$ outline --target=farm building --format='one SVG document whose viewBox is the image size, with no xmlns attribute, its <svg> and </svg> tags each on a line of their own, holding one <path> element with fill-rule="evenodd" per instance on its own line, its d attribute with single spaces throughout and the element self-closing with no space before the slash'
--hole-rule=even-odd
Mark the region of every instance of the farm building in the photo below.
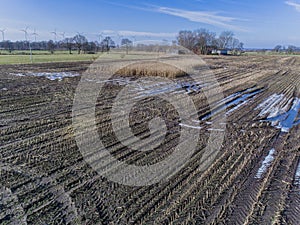
<svg viewBox="0 0 300 225">
<path fill-rule="evenodd" d="M 229 50 L 224 49 L 222 50 L 212 50 L 212 54 L 224 55 L 228 55 L 229 54 Z"/>
</svg>

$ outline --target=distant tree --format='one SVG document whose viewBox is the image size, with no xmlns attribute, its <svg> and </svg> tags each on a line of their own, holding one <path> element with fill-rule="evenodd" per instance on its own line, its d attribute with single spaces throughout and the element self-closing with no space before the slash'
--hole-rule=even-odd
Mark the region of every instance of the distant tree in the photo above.
<svg viewBox="0 0 300 225">
<path fill-rule="evenodd" d="M 111 48 L 115 48 L 115 46 L 116 46 L 114 41 L 113 41 L 111 37 L 107 36 L 109 37 L 105 37 L 103 41 L 102 41 L 100 45 L 102 46 L 102 51 L 106 51 L 108 54 Z"/>
<path fill-rule="evenodd" d="M 82 50 L 83 46 L 86 42 L 88 42 L 87 38 L 84 36 L 80 34 L 77 35 L 73 37 L 73 38 L 75 45 L 78 50 L 78 54 L 80 54 Z"/>
<path fill-rule="evenodd" d="M 279 53 L 282 48 L 282 46 L 281 45 L 277 45 L 274 47 L 274 51 L 278 53 L 278 51 Z"/>
<path fill-rule="evenodd" d="M 194 38 L 195 44 L 193 48 L 193 51 L 202 54 L 208 54 L 211 49 L 212 51 L 212 48 L 215 48 L 216 40 L 215 36 L 217 35 L 205 29 L 199 29 L 194 31 Z"/>
<path fill-rule="evenodd" d="M 121 45 L 123 46 L 127 45 L 131 45 L 134 43 L 132 41 L 127 38 L 125 38 L 121 40 Z"/>
<path fill-rule="evenodd" d="M 234 38 L 234 33 L 230 31 L 226 31 L 222 32 L 218 38 L 216 38 L 216 34 L 205 29 L 199 29 L 192 32 L 193 31 L 180 31 L 177 38 L 178 44 L 196 53 L 201 54 L 208 54 L 214 49 L 229 49 L 233 51 L 234 53 L 238 53 L 240 45 L 239 47 L 240 42 L 238 39 Z"/>
<path fill-rule="evenodd" d="M 225 31 L 221 33 L 218 40 L 218 47 L 221 49 L 229 49 L 227 48 L 232 49 L 233 47 L 234 37 L 234 33 L 231 31 Z"/>
<path fill-rule="evenodd" d="M 96 52 L 97 52 L 98 46 L 97 42 L 90 42 L 89 45 L 89 51 Z"/>
<path fill-rule="evenodd" d="M 72 38 L 65 38 L 63 41 L 63 43 L 66 49 L 68 49 L 70 55 L 71 53 L 72 55 L 72 50 L 74 46 L 74 39 Z"/>
<path fill-rule="evenodd" d="M 184 47 L 190 50 L 193 50 L 195 46 L 197 43 L 194 33 L 191 31 L 180 31 L 177 37 L 177 40 L 179 45 Z"/>
<path fill-rule="evenodd" d="M 49 50 L 51 54 L 54 54 L 55 47 L 55 43 L 51 40 L 49 42 L 48 40 L 47 47 L 48 51 Z"/>
<path fill-rule="evenodd" d="M 85 42 L 83 45 L 83 49 L 84 53 L 88 53 L 91 54 L 96 52 L 97 48 L 97 44 L 94 42 Z"/>
<path fill-rule="evenodd" d="M 5 50 L 9 51 L 10 54 L 14 49 L 13 43 L 12 42 L 7 40 L 8 41 L 4 41 L 3 44 L 3 46 Z"/>
<path fill-rule="evenodd" d="M 133 44 L 133 42 L 127 38 L 123 39 L 121 41 L 121 46 L 127 47 L 126 48 L 126 54 L 128 54 L 129 50 L 129 49 Z"/>
<path fill-rule="evenodd" d="M 238 50 L 243 51 L 244 49 L 244 43 L 242 42 L 240 42 L 238 46 Z"/>
<path fill-rule="evenodd" d="M 297 49 L 297 47 L 292 45 L 289 45 L 287 49 L 287 54 L 291 54 L 295 52 Z"/>
</svg>

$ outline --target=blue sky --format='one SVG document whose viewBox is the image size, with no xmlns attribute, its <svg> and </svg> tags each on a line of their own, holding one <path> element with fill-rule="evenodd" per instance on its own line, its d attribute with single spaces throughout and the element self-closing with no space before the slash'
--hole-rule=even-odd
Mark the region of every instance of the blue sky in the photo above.
<svg viewBox="0 0 300 225">
<path fill-rule="evenodd" d="M 65 32 L 65 36 L 73 36 L 78 32 L 83 33 L 91 40 L 97 40 L 97 34 L 110 35 L 117 39 L 117 34 L 131 38 L 135 36 L 137 40 L 150 39 L 163 40 L 161 39 L 174 40 L 179 30 L 192 30 L 200 28 L 205 28 L 218 34 L 224 30 L 232 30 L 238 39 L 245 43 L 245 47 L 254 48 L 273 48 L 276 44 L 300 46 L 300 0 L 172 0 L 90 0 L 44 0 L 0 0 L 0 29 L 5 29 L 5 39 L 13 40 L 24 39 L 24 35 L 20 30 L 27 26 L 30 34 L 36 30 L 38 40 L 44 40 L 55 39 L 51 31 L 57 30 L 58 35 L 57 39 L 62 39 L 61 33 Z"/>
</svg>

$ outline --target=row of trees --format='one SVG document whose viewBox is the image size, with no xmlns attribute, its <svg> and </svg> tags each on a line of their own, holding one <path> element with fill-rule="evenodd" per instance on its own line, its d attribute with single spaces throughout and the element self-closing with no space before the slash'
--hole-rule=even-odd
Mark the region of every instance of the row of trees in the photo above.
<svg viewBox="0 0 300 225">
<path fill-rule="evenodd" d="M 209 54 L 213 50 L 223 50 L 242 51 L 244 44 L 234 37 L 234 33 L 230 31 L 224 31 L 217 37 L 216 33 L 210 31 L 205 29 L 199 29 L 194 31 L 180 31 L 177 38 L 178 44 L 182 46 L 199 54 Z"/>
<path fill-rule="evenodd" d="M 22 41 L 13 42 L 7 41 L 0 42 L 0 49 L 4 49 L 10 52 L 14 50 L 47 50 L 53 53 L 57 50 L 68 50 L 71 55 L 76 49 L 78 54 L 84 53 L 107 52 L 116 47 L 115 42 L 109 36 L 99 41 L 89 41 L 83 34 L 78 34 L 71 38 L 66 38 L 57 42 L 52 40 L 48 41 L 32 42 Z M 212 52 L 212 50 L 230 50 L 234 52 L 242 51 L 244 44 L 237 39 L 232 31 L 224 31 L 218 37 L 216 34 L 205 29 L 200 29 L 193 31 L 180 31 L 177 37 L 178 44 L 198 54 L 208 54 Z M 125 48 L 127 53 L 133 46 L 133 41 L 127 38 L 123 38 L 121 41 L 121 47 Z M 154 44 L 149 44 L 149 46 L 141 44 L 136 44 L 135 47 L 136 50 L 144 49 L 157 50 L 158 46 Z M 173 44 L 177 42 L 174 40 Z M 166 40 L 166 46 L 168 45 Z"/>
<path fill-rule="evenodd" d="M 283 52 L 288 54 L 292 54 L 298 52 L 300 52 L 300 48 L 293 45 L 289 45 L 286 49 L 286 47 L 281 45 L 278 45 L 274 47 L 273 51 L 278 53 Z"/>
<path fill-rule="evenodd" d="M 78 54 L 85 53 L 92 53 L 100 51 L 105 52 L 109 51 L 112 47 L 113 48 L 117 47 L 115 43 L 110 36 L 106 37 L 100 42 L 94 41 L 96 42 L 90 42 L 84 35 L 79 34 L 71 38 L 66 38 L 63 40 L 58 42 L 52 41 L 54 40 L 36 42 L 20 41 L 13 42 L 9 41 L 4 41 L 0 42 L 0 48 L 11 52 L 14 50 L 29 50 L 30 48 L 33 50 L 45 50 L 49 51 L 53 54 L 55 50 L 68 50 L 71 55 L 73 51 L 77 50 Z"/>
</svg>

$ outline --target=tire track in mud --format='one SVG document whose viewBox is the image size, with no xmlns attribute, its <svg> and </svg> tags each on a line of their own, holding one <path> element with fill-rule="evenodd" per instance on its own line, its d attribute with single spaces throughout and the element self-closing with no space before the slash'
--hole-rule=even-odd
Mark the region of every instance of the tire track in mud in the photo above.
<svg viewBox="0 0 300 225">
<path fill-rule="evenodd" d="M 257 164 L 251 175 L 244 184 L 239 193 L 236 197 L 232 203 L 232 205 L 227 217 L 226 216 L 226 220 L 228 224 L 245 224 L 249 223 L 256 207 L 262 194 L 266 187 L 269 178 L 275 166 L 278 162 L 278 151 L 283 149 L 284 138 L 280 134 L 274 138 L 273 143 L 268 149 L 274 148 L 271 146 L 276 146 L 276 156 L 274 160 L 266 169 L 262 177 L 260 178 L 255 177 L 261 167 L 262 167 L 262 163 L 266 157 L 266 154 L 260 159 L 261 165 Z"/>
<path fill-rule="evenodd" d="M 257 94 L 254 98 L 228 114 L 228 135 L 223 150 L 213 165 L 204 173 L 197 168 L 202 153 L 204 138 L 200 141 L 197 151 L 188 165 L 167 183 L 154 185 L 149 187 L 133 188 L 125 187 L 106 181 L 89 168 L 78 153 L 70 127 L 70 116 L 62 116 L 69 113 L 70 108 L 56 109 L 54 119 L 51 114 L 54 108 L 47 108 L 48 113 L 39 118 L 39 107 L 46 108 L 51 96 L 26 102 L 23 109 L 18 108 L 23 104 L 16 104 L 12 110 L 6 107 L 0 115 L 15 122 L 14 114 L 29 113 L 32 121 L 41 120 L 32 125 L 29 121 L 22 121 L 22 125 L 6 126 L 1 151 L 2 159 L 11 166 L 22 165 L 33 169 L 40 168 L 45 161 L 45 166 L 40 172 L 45 176 L 53 178 L 62 189 L 56 190 L 56 185 L 44 179 L 44 190 L 32 187 L 28 192 L 24 190 L 31 182 L 16 175 L 13 184 L 22 201 L 35 194 L 39 197 L 25 206 L 33 212 L 28 219 L 38 223 L 50 220 L 45 215 L 53 213 L 57 222 L 63 217 L 70 221 L 75 218 L 68 208 L 77 210 L 81 223 L 151 224 L 155 221 L 160 224 L 230 224 L 230 222 L 241 224 L 246 221 L 253 223 L 268 224 L 271 217 L 285 224 L 297 224 L 299 220 L 299 188 L 290 177 L 295 175 L 299 161 L 299 145 L 295 144 L 297 130 L 293 128 L 289 134 L 278 135 L 279 131 L 258 118 L 259 110 L 254 109 L 272 94 L 284 94 L 287 100 L 298 95 L 294 87 L 300 84 L 298 64 L 299 58 L 288 58 L 258 56 L 236 58 L 216 57 L 208 60 L 214 67 L 221 84 L 227 96 L 254 87 L 258 89 L 263 88 L 263 92 Z M 268 153 L 274 146 L 276 153 L 274 160 L 261 179 L 255 179 L 255 175 Z M 116 157 L 127 158 L 135 162 L 142 162 L 142 155 L 131 155 L 112 141 L 111 144 Z M 208 112 L 208 108 L 204 105 L 205 99 L 201 98 L 200 116 Z M 5 104 L 14 101 L 19 102 L 22 98 L 6 98 Z M 99 126 L 105 126 L 107 114 L 103 114 Z M 62 190 L 71 198 L 73 204 L 60 194 Z M 202 132 L 204 136 L 210 126 L 204 123 Z M 170 138 L 169 142 L 170 146 L 164 154 L 167 154 L 175 142 Z M 45 156 L 44 161 L 28 159 Z M 47 162 L 52 154 L 56 154 L 52 162 Z M 111 96 L 107 96 L 102 101 L 110 101 Z M 34 98 L 35 94 L 27 93 L 29 98 Z M 25 140 L 13 140 L 14 136 Z M 62 215 L 56 212 L 64 208 Z M 10 181 L 5 176 L 3 182 Z M 54 91 L 57 95 L 62 89 Z M 46 190 L 51 195 L 47 197 Z M 253 185 L 253 189 L 246 185 Z M 60 122 L 66 119 L 65 123 Z"/>
</svg>

